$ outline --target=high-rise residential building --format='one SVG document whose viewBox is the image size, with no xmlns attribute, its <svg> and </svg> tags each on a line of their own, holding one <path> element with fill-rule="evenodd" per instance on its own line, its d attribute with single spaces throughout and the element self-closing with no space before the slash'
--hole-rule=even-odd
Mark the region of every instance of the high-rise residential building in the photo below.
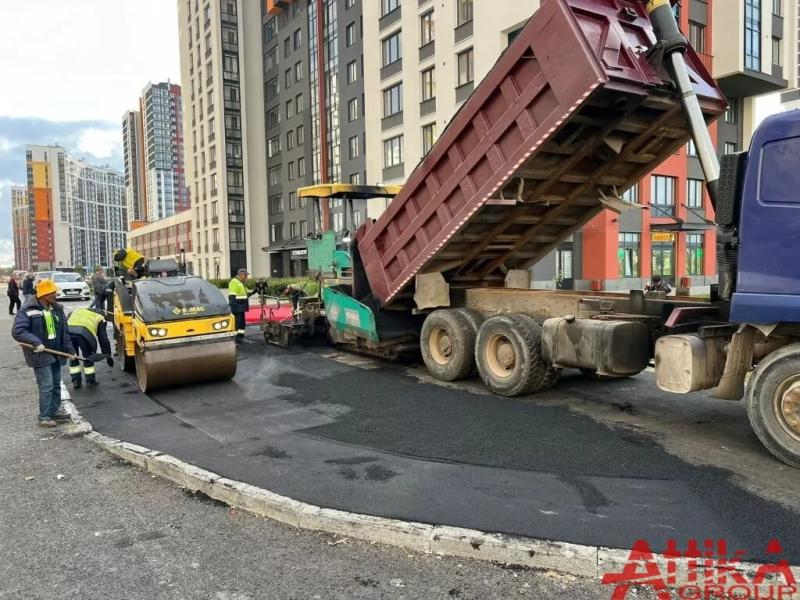
<svg viewBox="0 0 800 600">
<path fill-rule="evenodd" d="M 297 196 L 297 188 L 318 183 L 366 183 L 364 120 L 365 114 L 361 0 L 267 0 L 263 13 L 263 72 L 267 146 L 269 252 L 272 276 L 300 276 L 308 269 L 304 236 L 323 225 L 314 221 L 315 211 Z M 361 224 L 366 217 L 366 201 L 355 200 L 351 212 L 345 209 L 344 200 L 335 200 L 329 208 L 329 225 L 343 236 Z"/>
<path fill-rule="evenodd" d="M 181 81 L 185 99 L 183 124 L 184 128 L 186 180 L 192 200 L 195 271 L 206 278 L 227 278 L 239 268 L 246 267 L 256 275 L 268 275 L 267 183 L 261 26 L 261 2 L 242 0 L 178 0 L 181 67 Z"/>
<path fill-rule="evenodd" d="M 790 2 L 797 5 L 796 25 L 793 29 L 795 36 L 795 42 L 797 50 L 796 62 L 796 69 L 794 73 L 787 73 L 787 78 L 794 89 L 783 93 L 780 98 L 783 106 L 783 110 L 795 110 L 800 108 L 800 0 L 775 0 L 775 6 L 774 11 L 782 11 L 784 3 Z M 786 40 L 785 44 L 791 48 L 790 40 Z M 793 15 L 787 15 L 786 18 L 791 19 Z"/>
<path fill-rule="evenodd" d="M 30 222 L 28 189 L 24 186 L 11 186 L 11 211 L 14 249 L 15 268 L 19 270 L 31 270 L 30 240 Z"/>
<path fill-rule="evenodd" d="M 127 228 L 127 213 L 123 174 L 107 166 L 96 167 L 69 156 L 58 146 L 38 146 L 28 145 L 26 149 L 30 263 L 30 268 L 40 270 L 73 267 L 91 268 L 98 266 L 109 267 L 112 262 L 111 256 L 114 249 L 125 246 L 125 232 Z"/>
<path fill-rule="evenodd" d="M 123 118 L 123 151 L 125 182 L 126 201 L 129 223 L 129 229 L 134 229 L 142 223 L 147 221 L 147 206 L 145 190 L 144 136 L 142 124 L 141 110 L 126 112 Z"/>
<path fill-rule="evenodd" d="M 129 218 L 134 227 L 140 222 L 158 220 L 189 208 L 189 199 L 185 177 L 181 86 L 167 82 L 146 85 L 139 100 L 139 111 L 127 111 L 123 118 L 123 142 L 126 190 Z"/>
<path fill-rule="evenodd" d="M 364 48 L 377 50 L 364 53 L 365 104 L 373 108 L 365 113 L 367 183 L 402 184 L 475 88 L 539 6 L 539 1 L 489 2 L 470 0 L 382 0 L 363 3 Z M 628 191 L 620 190 L 623 200 L 647 206 L 618 213 L 602 212 L 532 269 L 535 287 L 594 290 L 623 290 L 640 288 L 656 273 L 678 287 L 699 289 L 716 280 L 715 232 L 708 220 L 714 216 L 692 142 Z M 720 154 L 742 150 L 749 142 L 754 125 L 754 97 L 786 87 L 785 73 L 794 73 L 797 8 L 793 0 L 743 0 L 739 2 L 710 1 L 682 3 L 675 8 L 681 28 L 705 67 L 720 80 L 721 87 L 731 101 L 731 110 L 710 129 Z M 369 218 L 376 218 L 387 204 L 383 201 L 370 201 Z"/>
</svg>

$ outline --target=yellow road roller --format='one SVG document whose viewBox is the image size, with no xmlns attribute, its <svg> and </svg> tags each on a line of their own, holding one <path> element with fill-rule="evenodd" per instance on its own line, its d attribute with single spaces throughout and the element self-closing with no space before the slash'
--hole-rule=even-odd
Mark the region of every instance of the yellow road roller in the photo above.
<svg viewBox="0 0 800 600">
<path fill-rule="evenodd" d="M 186 275 L 167 276 L 128 280 L 119 277 L 114 280 L 113 305 L 116 350 L 120 365 L 126 371 L 135 371 L 140 389 L 147 392 L 166 387 L 230 379 L 236 374 L 235 324 L 227 300 L 219 289 L 203 278 Z"/>
</svg>

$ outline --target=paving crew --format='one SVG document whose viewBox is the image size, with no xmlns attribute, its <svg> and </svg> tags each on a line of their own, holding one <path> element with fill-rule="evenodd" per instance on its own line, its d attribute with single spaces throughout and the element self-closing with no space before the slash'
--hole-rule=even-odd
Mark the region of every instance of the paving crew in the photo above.
<svg viewBox="0 0 800 600">
<path fill-rule="evenodd" d="M 58 421 L 68 420 L 70 415 L 61 409 L 61 358 L 45 352 L 46 349 L 73 354 L 73 349 L 70 337 L 67 333 L 67 320 L 62 306 L 54 301 L 59 289 L 52 280 L 44 279 L 38 283 L 34 297 L 27 299 L 16 315 L 12 329 L 12 338 L 18 342 L 32 346 L 33 349 L 22 347 L 27 366 L 33 368 L 38 387 L 39 411 L 38 422 L 41 427 L 55 427 Z"/>
<path fill-rule="evenodd" d="M 294 310 L 298 310 L 301 298 L 306 296 L 304 289 L 305 285 L 300 285 L 296 283 L 293 283 L 286 286 L 283 291 L 284 295 L 291 298 Z"/>
<path fill-rule="evenodd" d="M 137 279 L 147 274 L 147 260 L 142 254 L 131 248 L 122 249 L 116 250 L 113 256 L 114 261 L 120 264 L 124 270 L 126 277 L 133 279 Z"/>
<path fill-rule="evenodd" d="M 234 316 L 237 330 L 236 335 L 236 340 L 238 344 L 244 339 L 246 324 L 245 315 L 249 307 L 249 297 L 255 293 L 255 290 L 249 293 L 244 283 L 247 279 L 249 274 L 246 268 L 242 268 L 238 270 L 237 275 L 230 280 L 228 287 L 228 294 L 230 309 Z"/>
<path fill-rule="evenodd" d="M 106 322 L 102 309 L 78 308 L 70 314 L 68 321 L 68 332 L 76 354 L 85 358 L 89 357 L 97 353 L 98 343 L 103 354 L 112 354 L 106 330 Z M 99 384 L 96 380 L 95 367 L 93 361 L 70 359 L 69 368 L 73 388 L 78 389 L 82 384 L 82 369 L 85 376 L 87 387 L 95 387 Z M 113 360 L 110 356 L 105 360 L 109 366 L 113 366 Z M 83 361 L 83 369 L 80 365 Z"/>
</svg>

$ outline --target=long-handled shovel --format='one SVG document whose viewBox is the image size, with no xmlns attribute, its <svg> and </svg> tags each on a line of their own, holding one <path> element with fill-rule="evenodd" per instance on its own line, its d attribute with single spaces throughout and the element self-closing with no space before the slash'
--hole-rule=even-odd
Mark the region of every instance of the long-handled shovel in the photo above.
<svg viewBox="0 0 800 600">
<path fill-rule="evenodd" d="M 45 348 L 43 352 L 69 359 L 87 362 L 98 362 L 106 359 L 111 356 L 108 354 L 94 354 L 88 357 L 82 357 L 75 355 L 50 349 Z M 18 343 L 22 346 L 33 350 L 37 347 L 26 343 Z"/>
</svg>

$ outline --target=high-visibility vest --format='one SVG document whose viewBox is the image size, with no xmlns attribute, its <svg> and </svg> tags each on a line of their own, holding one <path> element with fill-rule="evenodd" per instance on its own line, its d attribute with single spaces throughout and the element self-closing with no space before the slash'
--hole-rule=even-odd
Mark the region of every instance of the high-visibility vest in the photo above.
<svg viewBox="0 0 800 600">
<path fill-rule="evenodd" d="M 86 308 L 77 308 L 69 317 L 68 322 L 68 326 L 79 327 L 83 327 L 92 333 L 96 338 L 99 325 L 105 320 L 103 316 L 93 311 Z"/>
<path fill-rule="evenodd" d="M 139 261 L 144 259 L 144 256 L 135 250 L 130 248 L 125 249 L 126 254 L 124 259 L 120 262 L 125 269 L 134 269 L 136 265 Z"/>
<path fill-rule="evenodd" d="M 241 300 L 248 301 L 248 293 L 246 288 L 243 282 L 239 278 L 235 277 L 229 282 L 228 289 L 228 296 L 234 296 L 236 300 Z"/>
</svg>

